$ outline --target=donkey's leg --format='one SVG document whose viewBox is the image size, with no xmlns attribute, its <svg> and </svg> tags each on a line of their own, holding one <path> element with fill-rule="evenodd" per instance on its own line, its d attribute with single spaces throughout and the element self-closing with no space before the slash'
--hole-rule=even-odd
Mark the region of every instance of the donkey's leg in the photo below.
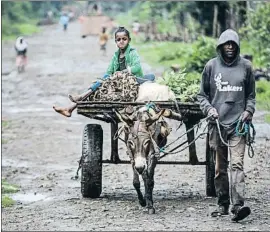
<svg viewBox="0 0 270 232">
<path fill-rule="evenodd" d="M 153 206 L 153 197 L 154 179 L 154 172 L 156 165 L 157 160 L 154 156 L 150 158 L 147 172 L 143 173 L 143 177 L 145 188 L 145 195 L 146 205 L 148 209 L 148 213 L 151 214 L 155 214 L 155 209 Z"/>
<path fill-rule="evenodd" d="M 146 206 L 146 202 L 140 189 L 140 184 L 139 175 L 138 173 L 134 168 L 133 166 L 133 185 L 137 193 L 139 202 L 142 207 L 145 207 Z"/>
</svg>

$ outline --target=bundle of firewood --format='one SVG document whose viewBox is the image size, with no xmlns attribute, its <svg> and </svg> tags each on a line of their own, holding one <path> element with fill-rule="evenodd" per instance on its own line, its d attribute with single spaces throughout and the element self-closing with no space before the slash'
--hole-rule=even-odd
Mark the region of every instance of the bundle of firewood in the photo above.
<svg viewBox="0 0 270 232">
<path fill-rule="evenodd" d="M 106 80 L 102 80 L 102 84 L 101 85 L 94 93 L 90 95 L 88 100 L 91 101 L 115 101 L 130 102 L 134 102 L 136 99 L 138 94 L 139 86 L 134 75 L 128 73 L 122 72 L 116 72 Z"/>
</svg>

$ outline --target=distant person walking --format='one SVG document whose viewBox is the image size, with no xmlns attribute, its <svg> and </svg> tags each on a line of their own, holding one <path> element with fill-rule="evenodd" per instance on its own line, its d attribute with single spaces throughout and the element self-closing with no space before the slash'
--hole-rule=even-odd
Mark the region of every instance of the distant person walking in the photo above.
<svg viewBox="0 0 270 232">
<path fill-rule="evenodd" d="M 62 24 L 64 32 L 65 30 L 66 32 L 68 25 L 69 21 L 69 17 L 68 17 L 67 13 L 64 12 L 61 16 L 60 19 L 60 24 Z"/>
<path fill-rule="evenodd" d="M 134 36 L 137 36 L 139 32 L 140 28 L 140 23 L 136 20 L 135 20 L 132 25 L 132 29 Z"/>
<path fill-rule="evenodd" d="M 16 40 L 14 47 L 16 52 L 16 65 L 19 71 L 24 71 L 24 69 L 27 63 L 27 56 L 26 56 L 28 45 L 25 39 L 21 36 L 19 36 Z"/>
<path fill-rule="evenodd" d="M 99 38 L 100 50 L 103 51 L 103 54 L 105 57 L 106 53 L 106 46 L 109 39 L 109 37 L 107 33 L 106 32 L 106 27 L 104 27 L 103 26 L 102 31 L 99 36 Z"/>
</svg>

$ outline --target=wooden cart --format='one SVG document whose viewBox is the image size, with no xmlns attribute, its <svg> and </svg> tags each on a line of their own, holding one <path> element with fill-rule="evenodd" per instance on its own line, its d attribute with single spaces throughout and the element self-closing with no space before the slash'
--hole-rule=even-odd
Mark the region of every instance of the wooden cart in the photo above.
<svg viewBox="0 0 270 232">
<path fill-rule="evenodd" d="M 82 171 L 81 174 L 81 190 L 83 197 L 87 197 L 94 198 L 99 197 L 102 191 L 102 163 L 125 164 L 129 164 L 130 160 L 120 160 L 118 153 L 118 140 L 113 139 L 116 132 L 117 132 L 119 121 L 113 109 L 121 110 L 128 105 L 138 106 L 139 105 L 144 106 L 146 102 L 87 102 L 79 102 L 78 104 L 77 113 L 87 117 L 105 122 L 110 123 L 111 133 L 110 137 L 111 139 L 111 154 L 110 159 L 104 160 L 102 156 L 103 146 L 103 131 L 100 124 L 87 124 L 84 129 L 83 135 L 81 167 Z M 207 133 L 206 142 L 205 161 L 201 162 L 198 161 L 196 150 L 196 143 L 191 143 L 195 137 L 194 128 L 187 133 L 187 138 L 189 146 L 189 161 L 158 161 L 159 164 L 206 165 L 206 196 L 216 196 L 214 184 L 215 167 L 212 156 L 212 152 L 210 149 L 208 141 L 209 138 Z M 177 103 L 169 101 L 152 101 L 161 108 L 167 108 L 181 113 L 184 117 L 183 121 L 187 131 L 200 121 L 204 117 L 197 103 L 183 103 L 179 102 Z"/>
</svg>

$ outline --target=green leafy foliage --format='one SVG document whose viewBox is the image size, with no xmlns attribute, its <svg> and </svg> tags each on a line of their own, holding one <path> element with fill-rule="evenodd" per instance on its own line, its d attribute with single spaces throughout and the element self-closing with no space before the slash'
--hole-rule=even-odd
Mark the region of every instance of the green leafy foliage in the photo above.
<svg viewBox="0 0 270 232">
<path fill-rule="evenodd" d="M 177 99 L 178 99 L 182 102 L 192 102 L 196 101 L 196 96 L 199 90 L 199 84 L 200 80 L 199 78 L 199 74 L 195 73 L 186 73 L 185 70 L 181 70 L 178 72 L 168 71 L 164 72 L 162 77 L 157 80 L 158 83 L 169 86 L 171 90 L 175 93 Z"/>
<path fill-rule="evenodd" d="M 270 114 L 266 114 L 268 115 L 265 115 L 265 121 L 268 123 L 270 123 Z"/>
<path fill-rule="evenodd" d="M 208 60 L 216 56 L 216 40 L 211 38 L 205 37 L 199 37 L 198 40 L 193 43 L 188 43 L 184 44 L 181 46 L 179 46 L 179 43 L 172 43 L 171 42 L 169 46 L 164 46 L 160 55 L 159 62 L 169 61 L 182 60 L 179 63 L 183 64 L 183 59 L 185 64 L 183 67 L 189 72 L 197 72 L 201 73 L 202 72 L 204 67 Z"/>
<path fill-rule="evenodd" d="M 216 40 L 211 38 L 205 37 L 199 37 L 197 41 L 192 44 L 192 51 L 187 62 L 186 69 L 190 72 L 197 72 L 201 73 L 207 61 L 216 56 Z"/>
<path fill-rule="evenodd" d="M 248 13 L 248 19 L 247 26 L 242 28 L 240 32 L 243 37 L 246 37 L 250 44 L 252 44 L 253 49 L 252 49 L 254 54 L 258 53 L 259 61 L 259 65 L 263 67 L 264 65 L 264 67 L 270 64 L 270 35 L 269 37 L 270 31 L 270 3 L 268 2 L 264 2 L 262 3 L 258 3 L 257 7 L 254 12 L 254 10 L 250 10 Z"/>
<path fill-rule="evenodd" d="M 38 27 L 36 26 L 37 22 L 45 16 L 47 11 L 49 10 L 53 11 L 55 16 L 58 17 L 59 11 L 64 4 L 67 4 L 67 1 L 25 1 L 2 1 L 2 10 L 1 14 L 2 24 L 2 40 L 14 39 L 20 35 L 30 35 L 39 31 Z"/>
<path fill-rule="evenodd" d="M 259 109 L 263 109 L 269 111 L 270 111 L 270 82 L 265 80 L 261 80 L 256 82 L 256 95 L 257 93 L 256 99 L 257 105 Z"/>
</svg>

